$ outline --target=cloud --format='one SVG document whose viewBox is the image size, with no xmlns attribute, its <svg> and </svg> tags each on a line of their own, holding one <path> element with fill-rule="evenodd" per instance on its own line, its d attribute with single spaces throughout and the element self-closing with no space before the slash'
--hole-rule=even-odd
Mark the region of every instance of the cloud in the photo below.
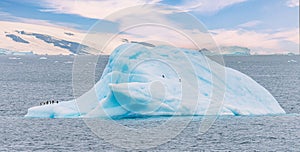
<svg viewBox="0 0 300 152">
<path fill-rule="evenodd" d="M 50 12 L 68 14 L 75 14 L 83 17 L 97 19 L 102 19 L 111 14 L 117 11 L 130 7 L 146 4 L 154 4 L 160 2 L 160 0 L 124 0 L 120 1 L 108 0 L 72 0 L 44 0 L 39 2 L 39 4 L 46 8 L 44 9 L 39 10 L 45 12 Z"/>
<path fill-rule="evenodd" d="M 239 29 L 217 29 L 209 32 L 213 33 L 213 37 L 220 46 L 238 46 L 247 47 L 261 54 L 267 53 L 298 52 L 299 50 L 299 28 L 286 30 L 267 32 L 246 30 L 241 28 L 253 27 L 263 23 L 258 20 L 254 20 L 238 25 Z M 105 0 L 101 1 L 95 0 L 44 0 L 39 2 L 40 5 L 46 9 L 40 10 L 46 12 L 69 14 L 74 14 L 88 18 L 99 19 L 103 19 L 107 16 L 117 11 L 130 7 L 147 3 L 148 4 L 157 4 L 163 2 L 160 0 L 128 0 L 118 1 Z M 191 43 L 187 42 L 186 38 L 171 31 L 160 28 L 153 28 L 148 27 L 133 29 L 122 35 L 120 35 L 120 38 L 127 38 L 134 41 L 166 41 L 166 43 L 175 45 L 179 47 L 191 48 L 195 47 Z M 179 22 L 177 17 L 175 22 L 168 17 L 171 13 L 176 14 L 167 10 L 163 13 L 169 15 L 162 15 L 150 9 L 148 11 L 143 8 L 145 14 L 137 13 L 142 11 L 132 9 L 124 12 L 123 17 L 122 14 L 116 15 L 110 18 L 113 23 L 118 23 L 121 30 L 133 24 L 146 23 L 153 20 L 153 22 L 162 25 L 166 25 L 173 27 L 174 23 Z M 175 7 L 184 11 L 185 12 L 196 12 L 206 14 L 215 13 L 227 7 L 247 1 L 245 0 L 197 0 L 193 1 L 183 0 L 181 4 L 176 6 Z M 180 29 L 187 33 L 191 33 L 201 41 L 206 35 L 198 31 L 193 31 L 194 29 L 183 27 L 182 29 L 180 24 L 174 24 Z M 41 20 L 33 20 L 21 18 L 15 18 L 22 22 L 29 22 L 43 24 L 43 25 L 52 24 L 52 22 Z M 290 0 L 288 4 L 291 6 L 299 5 L 298 0 L 296 1 Z M 101 33 L 97 33 L 91 40 L 97 39 Z M 9 14 L 2 14 L 0 13 L 0 17 L 5 16 L 9 16 Z M 201 42 L 205 45 L 199 47 L 205 47 L 206 42 Z M 116 40 L 116 44 L 118 44 L 120 40 Z M 186 26 L 192 25 L 191 23 Z"/>
<path fill-rule="evenodd" d="M 286 4 L 288 7 L 299 7 L 299 0 L 288 0 Z"/>
<path fill-rule="evenodd" d="M 225 8 L 235 4 L 240 3 L 247 1 L 248 0 L 192 0 L 194 1 L 188 0 L 184 0 L 182 4 L 175 7 L 188 11 L 192 11 L 200 13 L 214 13 L 219 11 Z"/>
<path fill-rule="evenodd" d="M 13 16 L 12 14 L 5 12 L 1 12 L 0 10 L 0 21 L 9 21 L 25 23 L 41 25 L 53 27 L 57 27 L 66 29 L 69 28 L 79 28 L 80 26 L 80 25 L 68 23 L 62 22 L 56 22 L 45 20 L 41 20 L 28 18 Z"/>
<path fill-rule="evenodd" d="M 222 46 L 240 46 L 247 47 L 251 49 L 255 52 L 262 54 L 280 53 L 291 52 L 298 53 L 299 49 L 299 28 L 294 28 L 296 29 L 285 30 L 269 33 L 250 31 L 245 30 L 241 29 L 233 30 L 220 29 L 211 31 L 214 33 L 213 36 L 217 43 Z"/>
<path fill-rule="evenodd" d="M 140 41 L 149 42 L 153 44 L 158 45 L 165 44 L 183 48 L 192 49 L 206 48 L 214 50 L 215 45 L 222 46 L 237 46 L 246 47 L 250 49 L 252 54 L 256 53 L 261 54 L 283 54 L 291 52 L 297 54 L 298 54 L 299 50 L 299 28 L 292 29 L 288 30 L 284 30 L 271 33 L 267 32 L 259 32 L 241 29 L 232 30 L 224 29 L 219 29 L 211 31 L 213 40 L 211 40 L 209 35 L 196 30 L 189 30 L 187 29 L 179 31 L 186 34 L 188 33 L 190 37 L 186 37 L 175 31 L 171 29 L 166 29 L 162 27 L 153 27 L 149 26 L 147 27 L 140 27 L 132 29 L 121 35 L 119 35 L 119 39 L 124 38 L 128 39 L 132 41 Z M 195 42 L 201 46 L 196 46 L 194 42 Z"/>
<path fill-rule="evenodd" d="M 107 16 L 117 11 L 130 7 L 146 4 L 158 4 L 162 3 L 162 0 L 124 0 L 120 1 L 112 0 L 100 0 L 102 1 L 94 0 L 43 0 L 37 3 L 46 8 L 39 11 L 46 12 L 50 12 L 68 14 L 75 14 L 83 17 L 97 19 L 103 19 Z M 185 12 L 188 12 L 192 11 L 200 13 L 212 13 L 220 11 L 222 9 L 235 4 L 247 1 L 248 0 L 196 0 L 192 1 L 188 0 L 184 0 L 178 5 L 174 5 L 175 8 Z"/>
<path fill-rule="evenodd" d="M 148 42 L 152 43 L 156 45 L 163 44 L 167 44 L 172 45 L 177 47 L 190 48 L 197 48 L 194 44 L 189 38 L 193 37 L 192 40 L 196 40 L 200 47 L 206 47 L 210 44 L 211 45 L 214 40 L 210 39 L 210 35 L 201 25 L 196 19 L 188 13 L 184 13 L 174 14 L 170 16 L 171 9 L 162 9 L 165 7 L 154 7 L 145 6 L 141 7 L 134 7 L 129 10 L 122 11 L 107 19 L 114 22 L 118 22 L 119 31 L 122 33 L 116 33 L 118 39 L 111 40 L 111 38 L 106 39 L 105 37 L 100 40 L 93 35 L 87 38 L 90 41 L 95 40 L 100 41 L 97 48 L 102 48 L 107 46 L 104 45 L 107 45 L 106 41 L 109 40 L 109 44 L 113 45 L 108 46 L 109 50 L 102 50 L 105 52 L 109 52 L 114 47 L 121 42 L 120 39 L 128 39 L 131 41 L 141 41 Z M 100 29 L 104 29 L 108 27 L 103 26 L 102 22 L 97 22 L 90 31 L 92 33 L 96 33 Z M 178 20 L 177 15 L 179 15 L 180 20 Z M 194 26 L 193 29 L 189 27 Z"/>
<path fill-rule="evenodd" d="M 263 22 L 258 20 L 255 20 L 251 21 L 238 25 L 238 27 L 246 28 L 250 27 L 254 27 L 262 23 Z"/>
</svg>

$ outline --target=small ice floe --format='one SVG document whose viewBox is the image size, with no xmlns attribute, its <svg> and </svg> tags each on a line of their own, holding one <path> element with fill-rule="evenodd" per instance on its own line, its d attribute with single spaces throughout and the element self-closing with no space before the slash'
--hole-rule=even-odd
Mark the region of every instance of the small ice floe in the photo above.
<svg viewBox="0 0 300 152">
<path fill-rule="evenodd" d="M 97 65 L 97 63 L 89 62 L 87 63 L 85 64 L 87 65 Z"/>
<path fill-rule="evenodd" d="M 19 62 L 19 64 L 23 64 L 23 62 Z"/>
<path fill-rule="evenodd" d="M 54 63 L 58 63 L 60 61 L 54 61 Z"/>
<path fill-rule="evenodd" d="M 9 57 L 10 60 L 20 60 L 22 58 L 16 57 Z"/>
<path fill-rule="evenodd" d="M 68 61 L 63 63 L 67 64 L 72 64 L 74 62 L 70 61 Z"/>
<path fill-rule="evenodd" d="M 288 60 L 288 63 L 297 63 L 297 61 L 292 59 L 293 60 Z"/>
<path fill-rule="evenodd" d="M 42 60 L 46 60 L 48 58 L 44 57 L 40 57 L 39 59 Z"/>
</svg>

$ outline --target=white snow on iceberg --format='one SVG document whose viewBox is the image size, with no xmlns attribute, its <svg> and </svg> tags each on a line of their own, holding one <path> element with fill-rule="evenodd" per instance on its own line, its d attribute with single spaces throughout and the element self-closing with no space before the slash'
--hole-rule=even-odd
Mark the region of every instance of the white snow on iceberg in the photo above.
<svg viewBox="0 0 300 152">
<path fill-rule="evenodd" d="M 96 83 L 92 89 L 75 100 L 63 102 L 56 104 L 37 106 L 28 109 L 27 117 L 59 118 L 74 117 L 104 117 L 117 118 L 141 116 L 183 115 L 205 115 L 213 114 L 206 110 L 212 105 L 212 100 L 220 100 L 220 110 L 216 109 L 218 115 L 262 115 L 285 114 L 285 112 L 280 106 L 273 96 L 263 87 L 249 77 L 236 70 L 222 66 L 208 58 L 199 52 L 193 50 L 181 49 L 168 46 L 146 47 L 139 44 L 125 44 L 120 46 L 112 53 L 100 80 Z M 211 70 L 212 65 L 225 71 L 225 76 L 221 76 L 218 72 Z M 213 99 L 216 94 L 223 98 Z"/>
</svg>

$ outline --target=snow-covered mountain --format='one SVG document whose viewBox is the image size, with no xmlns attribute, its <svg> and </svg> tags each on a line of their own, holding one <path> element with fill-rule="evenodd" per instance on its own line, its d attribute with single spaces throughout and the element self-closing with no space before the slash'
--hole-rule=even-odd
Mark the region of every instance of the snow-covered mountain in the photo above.
<svg viewBox="0 0 300 152">
<path fill-rule="evenodd" d="M 251 50 L 249 48 L 237 46 L 223 46 L 221 47 L 220 48 L 221 54 L 227 56 L 225 55 L 232 56 L 247 56 L 251 55 Z M 210 56 L 217 55 L 216 53 L 209 50 L 205 48 L 202 49 L 198 51 L 202 53 L 202 54 Z"/>
<path fill-rule="evenodd" d="M 226 47 L 221 47 L 222 54 L 225 55 L 241 56 L 248 56 L 252 54 L 250 54 L 251 50 L 249 48 L 237 46 L 228 46 Z"/>
<path fill-rule="evenodd" d="M 86 32 L 64 27 L 54 26 L 47 26 L 31 24 L 5 21 L 0 21 L 0 54 L 6 54 L 10 55 L 19 54 L 27 55 L 28 54 L 50 55 L 54 55 L 85 54 L 97 54 L 102 52 L 98 41 L 102 34 L 100 33 L 90 34 L 88 39 L 84 39 L 87 35 Z M 120 34 L 120 41 L 118 40 L 111 42 L 114 45 L 110 45 L 107 50 L 101 53 L 107 54 L 108 54 L 118 46 L 123 43 L 137 43 L 152 47 L 156 45 L 153 43 L 149 43 L 141 41 L 132 41 L 128 40 L 126 36 Z M 222 47 L 221 50 L 222 54 L 227 55 L 250 55 L 250 50 L 247 48 L 236 46 L 231 47 Z M 206 49 L 201 51 L 207 55 L 215 55 Z M 109 33 L 102 33 L 107 35 Z M 132 40 L 136 40 L 134 37 Z"/>
<path fill-rule="evenodd" d="M 61 54 L 65 55 L 72 54 L 77 54 L 79 48 L 80 50 L 80 54 L 88 54 L 88 50 L 97 50 L 92 43 L 80 44 L 84 38 L 86 34 L 83 32 L 72 29 L 69 29 L 61 27 L 55 27 L 38 25 L 22 23 L 12 22 L 0 21 L 0 49 L 3 52 L 31 52 L 34 54 L 40 54 L 57 55 Z"/>
</svg>

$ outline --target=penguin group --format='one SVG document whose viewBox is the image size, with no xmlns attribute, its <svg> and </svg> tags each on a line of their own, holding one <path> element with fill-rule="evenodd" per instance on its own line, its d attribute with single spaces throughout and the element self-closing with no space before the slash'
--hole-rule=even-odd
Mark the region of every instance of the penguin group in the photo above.
<svg viewBox="0 0 300 152">
<path fill-rule="evenodd" d="M 40 101 L 40 105 L 45 105 L 52 104 L 56 104 L 54 103 L 58 104 L 58 101 L 51 100 L 53 101 L 49 100 L 51 101 L 41 102 Z"/>
</svg>

